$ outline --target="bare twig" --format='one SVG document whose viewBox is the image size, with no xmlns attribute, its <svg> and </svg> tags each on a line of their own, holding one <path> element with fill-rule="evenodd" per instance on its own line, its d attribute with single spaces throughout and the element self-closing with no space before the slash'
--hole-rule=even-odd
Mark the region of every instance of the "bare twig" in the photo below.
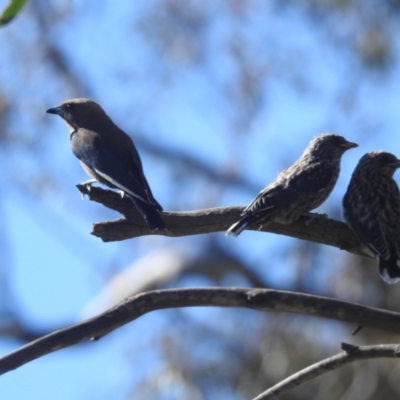
<svg viewBox="0 0 400 400">
<path fill-rule="evenodd" d="M 269 400 L 278 398 L 281 394 L 325 373 L 339 368 L 352 362 L 366 359 L 379 358 L 400 358 L 400 344 L 393 344 L 370 346 L 359 346 L 343 343 L 341 346 L 344 351 L 333 356 L 325 359 L 306 368 L 296 373 L 275 385 L 252 400 Z"/>
<path fill-rule="evenodd" d="M 54 332 L 30 343 L 1 358 L 0 363 L 0 374 L 5 373 L 49 353 L 87 340 L 99 338 L 151 311 L 170 308 L 201 306 L 242 307 L 263 311 L 291 312 L 329 318 L 371 328 L 377 328 L 391 332 L 400 333 L 400 313 L 373 308 L 330 298 L 306 294 L 266 289 L 226 288 L 203 288 L 201 289 L 173 289 L 148 292 L 130 297 L 118 305 L 96 317 L 75 325 Z"/>
<path fill-rule="evenodd" d="M 358 240 L 345 223 L 314 214 L 313 217 L 303 216 L 295 223 L 291 225 L 272 224 L 260 230 L 264 232 L 271 232 L 336 247 L 355 254 L 371 256 L 369 252 Z M 83 185 L 76 185 L 81 193 L 88 196 L 90 200 L 100 203 L 107 207 L 117 211 L 125 216 L 116 220 L 97 223 L 93 225 L 92 234 L 106 242 L 124 240 L 136 237 L 153 234 L 148 228 L 128 197 L 121 199 L 120 195 L 114 192 L 96 187 L 89 188 Z M 188 212 L 163 212 L 162 217 L 168 227 L 168 231 L 160 231 L 156 234 L 174 237 L 226 231 L 239 217 L 243 207 L 221 207 Z M 259 226 L 255 226 L 250 229 L 257 230 Z"/>
</svg>

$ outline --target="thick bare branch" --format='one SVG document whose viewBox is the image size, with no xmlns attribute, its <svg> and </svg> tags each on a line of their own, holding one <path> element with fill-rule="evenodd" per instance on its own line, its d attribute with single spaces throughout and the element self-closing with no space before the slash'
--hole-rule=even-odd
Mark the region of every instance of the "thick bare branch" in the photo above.
<svg viewBox="0 0 400 400">
<path fill-rule="evenodd" d="M 352 362 L 366 359 L 379 358 L 400 358 L 400 344 L 391 344 L 371 346 L 357 346 L 345 343 L 343 342 L 341 346 L 344 351 L 331 357 L 327 358 L 304 369 L 296 373 L 275 385 L 252 400 L 269 400 L 278 398 L 281 394 L 298 386 L 312 379 L 325 373 L 339 368 Z"/>
<path fill-rule="evenodd" d="M 370 255 L 369 251 L 361 244 L 345 223 L 330 219 L 314 213 L 312 218 L 305 216 L 301 217 L 297 222 L 291 225 L 272 224 L 260 230 L 264 232 L 270 232 L 328 245 L 360 255 Z M 124 240 L 131 238 L 152 234 L 132 203 L 128 198 L 121 199 L 120 194 L 110 191 L 95 187 L 89 188 L 83 185 L 76 185 L 81 193 L 88 196 L 90 200 L 100 203 L 124 215 L 124 217 L 116 220 L 97 223 L 93 225 L 92 234 L 106 242 Z M 226 231 L 239 217 L 243 207 L 221 207 L 187 212 L 163 212 L 162 217 L 168 227 L 168 231 L 161 231 L 156 234 L 174 237 Z M 258 226 L 254 226 L 252 230 L 258 230 Z"/>
<path fill-rule="evenodd" d="M 201 306 L 240 307 L 263 311 L 269 311 L 299 313 L 328 318 L 351 323 L 365 327 L 377 328 L 391 332 L 400 333 L 400 313 L 368 307 L 335 299 L 306 294 L 266 289 L 224 288 L 207 288 L 195 289 L 173 289 L 147 292 L 128 298 L 120 304 L 96 317 L 70 327 L 59 330 L 34 341 L 1 358 L 0 363 L 0 374 L 5 373 L 51 352 L 91 339 L 97 339 L 151 311 L 170 308 Z"/>
</svg>

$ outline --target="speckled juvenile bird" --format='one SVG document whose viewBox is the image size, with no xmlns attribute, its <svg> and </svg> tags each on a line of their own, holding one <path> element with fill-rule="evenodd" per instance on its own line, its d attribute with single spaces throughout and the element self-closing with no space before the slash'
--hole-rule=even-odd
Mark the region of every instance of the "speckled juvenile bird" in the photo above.
<svg viewBox="0 0 400 400">
<path fill-rule="evenodd" d="M 400 280 L 400 194 L 399 189 L 393 177 L 394 173 L 400 166 L 400 160 L 393 154 L 381 151 L 374 151 L 366 154 L 361 158 L 353 174 L 343 201 L 344 215 L 347 222 L 361 242 L 365 244 L 379 259 L 379 269 L 381 277 L 388 283 L 395 283 Z"/>
<path fill-rule="evenodd" d="M 115 189 L 119 189 L 130 198 L 152 231 L 166 227 L 158 212 L 163 210 L 154 197 L 144 174 L 140 157 L 132 140 L 126 133 L 116 126 L 100 105 L 91 100 L 82 98 L 77 98 L 66 101 L 59 106 L 50 109 L 45 112 L 61 116 L 66 122 L 70 132 L 70 141 L 73 153 L 79 160 L 84 170 L 93 178 L 82 184 L 89 185 L 97 181 Z"/>
<path fill-rule="evenodd" d="M 274 181 L 259 193 L 253 202 L 243 210 L 241 219 L 229 228 L 226 234 L 236 236 L 250 225 L 257 225 L 261 226 L 272 222 L 277 222 L 283 224 L 289 224 L 295 221 L 302 215 L 321 205 L 327 198 L 333 189 L 340 173 L 340 161 L 343 154 L 347 150 L 358 146 L 357 144 L 347 141 L 341 136 L 333 134 L 321 134 L 313 139 L 309 144 L 300 158 L 290 167 L 282 171 Z"/>
</svg>

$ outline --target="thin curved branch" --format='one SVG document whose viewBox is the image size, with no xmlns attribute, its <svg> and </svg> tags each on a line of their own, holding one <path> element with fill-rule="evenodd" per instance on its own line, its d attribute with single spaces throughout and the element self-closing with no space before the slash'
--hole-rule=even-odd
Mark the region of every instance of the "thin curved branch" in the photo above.
<svg viewBox="0 0 400 400">
<path fill-rule="evenodd" d="M 358 240 L 354 234 L 345 223 L 330 219 L 314 213 L 313 217 L 303 216 L 296 222 L 290 225 L 272 224 L 262 228 L 261 231 L 275 233 L 336 247 L 358 255 L 372 256 L 370 252 Z M 97 223 L 93 225 L 92 234 L 100 238 L 105 242 L 124 240 L 136 237 L 153 234 L 148 228 L 129 198 L 122 198 L 118 193 L 96 187 L 90 187 L 83 185 L 76 186 L 83 195 L 87 195 L 91 201 L 97 202 L 124 215 L 125 216 L 116 220 Z M 235 222 L 239 219 L 243 207 L 220 207 L 216 208 L 185 212 L 163 212 L 162 217 L 168 227 L 168 231 L 160 231 L 156 234 L 174 237 L 225 231 Z M 254 226 L 251 230 L 258 230 L 258 226 Z"/>
<path fill-rule="evenodd" d="M 306 368 L 294 374 L 275 385 L 252 400 L 269 400 L 278 398 L 281 394 L 325 373 L 339 368 L 352 362 L 366 359 L 379 358 L 400 358 L 400 344 L 391 344 L 371 346 L 356 346 L 351 344 L 342 343 L 341 346 L 344 351 L 333 356 L 325 359 Z"/>
<path fill-rule="evenodd" d="M 127 298 L 120 304 L 96 317 L 52 333 L 25 345 L 0 359 L 0 374 L 10 371 L 51 352 L 88 340 L 95 340 L 103 336 L 151 311 L 172 308 L 200 306 L 238 307 L 249 308 L 255 310 L 298 313 L 334 319 L 340 321 L 347 322 L 365 327 L 376 328 L 400 334 L 400 313 L 378 309 L 335 299 L 307 294 L 265 289 L 229 288 L 194 288 L 192 289 L 172 289 L 147 292 Z"/>
</svg>

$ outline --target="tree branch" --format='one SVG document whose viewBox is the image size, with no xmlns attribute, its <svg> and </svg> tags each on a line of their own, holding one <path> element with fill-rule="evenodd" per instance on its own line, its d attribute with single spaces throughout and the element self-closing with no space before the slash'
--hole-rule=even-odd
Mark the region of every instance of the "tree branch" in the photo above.
<svg viewBox="0 0 400 400">
<path fill-rule="evenodd" d="M 358 255 L 372 256 L 369 250 L 362 244 L 358 240 L 354 234 L 345 223 L 330 219 L 314 213 L 313 217 L 303 216 L 296 222 L 290 225 L 272 224 L 262 228 L 261 231 L 275 233 L 336 247 Z M 100 238 L 105 242 L 124 240 L 136 237 L 153 234 L 148 228 L 129 198 L 123 198 L 116 192 L 95 187 L 88 188 L 85 184 L 76 186 L 83 195 L 87 195 L 91 201 L 97 202 L 124 215 L 125 216 L 116 220 L 97 223 L 93 225 L 92 234 Z M 163 212 L 162 217 L 168 227 L 168 231 L 160 231 L 155 234 L 174 237 L 225 231 L 240 218 L 243 207 L 221 207 L 187 212 Z M 258 226 L 253 226 L 251 230 L 258 230 Z"/>
<path fill-rule="evenodd" d="M 365 327 L 376 328 L 400 334 L 400 313 L 373 308 L 335 299 L 307 294 L 265 289 L 227 288 L 207 288 L 193 289 L 173 289 L 148 292 L 130 297 L 115 307 L 93 318 L 83 322 L 54 332 L 23 346 L 0 359 L 0 374 L 10 371 L 51 352 L 88 340 L 95 340 L 103 336 L 151 311 L 171 308 L 201 306 L 240 307 L 263 311 L 290 312 L 329 318 Z"/>
<path fill-rule="evenodd" d="M 325 359 L 306 368 L 296 373 L 275 385 L 252 400 L 269 400 L 277 398 L 283 393 L 327 372 L 337 369 L 352 362 L 366 359 L 379 358 L 400 358 L 400 344 L 393 344 L 370 346 L 356 346 L 351 344 L 343 343 L 340 345 L 344 351 L 333 356 Z"/>
</svg>

